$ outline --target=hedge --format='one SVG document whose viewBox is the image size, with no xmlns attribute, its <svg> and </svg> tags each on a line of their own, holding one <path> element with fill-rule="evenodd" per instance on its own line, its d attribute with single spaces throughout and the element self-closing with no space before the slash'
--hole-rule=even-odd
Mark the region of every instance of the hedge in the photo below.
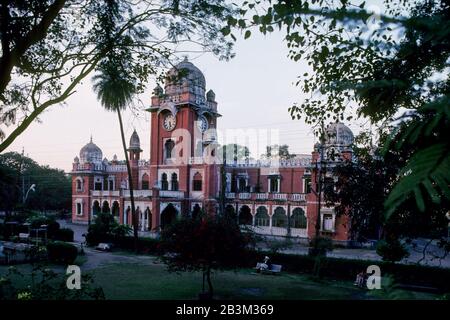
<svg viewBox="0 0 450 320">
<path fill-rule="evenodd" d="M 335 279 L 350 280 L 354 280 L 357 273 L 367 269 L 368 265 L 378 265 L 381 270 L 381 275 L 392 275 L 398 283 L 411 285 L 431 287 L 436 288 L 444 292 L 450 292 L 450 269 L 412 264 L 404 264 L 365 260 L 336 258 L 326 257 L 322 262 L 320 271 L 322 276 Z M 305 255 L 279 254 L 270 258 L 272 263 L 282 265 L 284 270 L 297 273 L 313 273 L 315 262 L 315 258 Z M 262 261 L 264 257 L 268 253 L 264 252 L 251 251 L 245 263 L 247 267 L 254 267 L 257 261 Z"/>
<path fill-rule="evenodd" d="M 74 240 L 74 232 L 72 229 L 66 228 L 60 228 L 56 233 L 54 238 L 56 240 L 68 242 L 73 242 Z"/>
<path fill-rule="evenodd" d="M 47 246 L 47 252 L 49 260 L 54 263 L 69 264 L 73 264 L 73 263 L 77 257 L 78 251 L 77 247 L 71 244 L 58 241 L 50 242 Z"/>
</svg>

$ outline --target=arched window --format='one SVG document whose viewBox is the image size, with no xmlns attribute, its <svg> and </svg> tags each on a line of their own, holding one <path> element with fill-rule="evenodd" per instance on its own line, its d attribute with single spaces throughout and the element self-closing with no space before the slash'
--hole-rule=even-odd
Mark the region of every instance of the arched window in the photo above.
<svg viewBox="0 0 450 320">
<path fill-rule="evenodd" d="M 120 207 L 119 209 L 119 203 L 118 201 L 114 201 L 112 207 L 112 212 L 113 216 L 118 218 L 119 216 Z"/>
<path fill-rule="evenodd" d="M 239 214 L 239 224 L 242 225 L 252 225 L 253 221 L 252 222 L 253 218 L 251 214 L 251 210 L 247 205 L 243 205 L 240 209 Z"/>
<path fill-rule="evenodd" d="M 202 177 L 200 173 L 198 172 L 194 174 L 193 179 L 193 191 L 202 191 Z"/>
<path fill-rule="evenodd" d="M 94 201 L 93 206 L 93 214 L 95 215 L 99 213 L 101 209 L 100 206 L 99 202 L 98 201 Z"/>
<path fill-rule="evenodd" d="M 166 173 L 163 173 L 161 177 L 161 190 L 168 190 L 168 178 Z"/>
<path fill-rule="evenodd" d="M 165 143 L 165 158 L 167 159 L 171 159 L 173 155 L 173 151 L 175 144 L 173 140 L 172 139 L 168 139 Z"/>
<path fill-rule="evenodd" d="M 102 212 L 105 213 L 110 213 L 110 207 L 108 201 L 104 201 L 102 207 Z"/>
<path fill-rule="evenodd" d="M 79 177 L 76 181 L 76 189 L 78 192 L 82 192 L 83 190 L 83 180 L 80 178 Z"/>
<path fill-rule="evenodd" d="M 273 193 L 278 192 L 279 192 L 280 183 L 279 182 L 279 177 L 277 176 L 273 176 L 268 179 L 269 188 L 269 192 Z"/>
<path fill-rule="evenodd" d="M 150 189 L 149 188 L 149 177 L 147 173 L 146 173 L 142 176 L 141 183 L 141 189 L 146 190 Z"/>
<path fill-rule="evenodd" d="M 255 219 L 255 225 L 261 227 L 271 226 L 270 225 L 270 218 L 266 207 L 260 206 L 262 207 L 258 207 L 256 212 Z"/>
<path fill-rule="evenodd" d="M 307 228 L 307 218 L 306 218 L 304 210 L 301 208 L 295 208 L 292 213 L 291 220 L 290 219 L 291 226 L 292 228 L 296 228 L 305 229 Z"/>
<path fill-rule="evenodd" d="M 78 202 L 76 204 L 76 209 L 77 215 L 81 215 L 83 214 L 82 207 L 82 203 Z"/>
<path fill-rule="evenodd" d="M 177 174 L 175 173 L 174 172 L 171 176 L 171 190 L 178 191 L 178 183 Z"/>
<path fill-rule="evenodd" d="M 272 226 L 275 227 L 287 227 L 287 217 L 284 208 L 280 207 L 277 207 L 272 217 Z"/>
</svg>

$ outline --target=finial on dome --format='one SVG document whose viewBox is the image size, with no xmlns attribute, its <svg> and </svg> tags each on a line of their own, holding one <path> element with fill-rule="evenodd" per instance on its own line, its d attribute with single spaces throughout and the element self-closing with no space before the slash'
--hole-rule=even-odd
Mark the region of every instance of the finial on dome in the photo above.
<svg viewBox="0 0 450 320">
<path fill-rule="evenodd" d="M 185 62 L 189 61 L 188 56 L 186 55 L 184 55 L 184 57 L 183 61 L 187 61 Z"/>
<path fill-rule="evenodd" d="M 90 143 L 93 143 L 93 140 L 92 135 L 91 133 L 90 139 Z"/>
</svg>

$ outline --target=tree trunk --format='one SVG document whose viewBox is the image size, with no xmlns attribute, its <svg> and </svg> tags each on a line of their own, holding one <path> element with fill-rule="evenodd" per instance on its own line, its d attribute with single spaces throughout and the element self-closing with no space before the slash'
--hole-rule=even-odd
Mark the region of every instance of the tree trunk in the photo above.
<svg viewBox="0 0 450 320">
<path fill-rule="evenodd" d="M 208 266 L 207 269 L 206 273 L 208 285 L 209 296 L 211 300 L 213 296 L 213 288 L 211 278 L 211 266 Z"/>
<path fill-rule="evenodd" d="M 118 114 L 121 136 L 123 149 L 125 156 L 126 163 L 129 183 L 130 198 L 131 204 L 132 220 L 134 235 L 134 242 L 135 252 L 139 251 L 138 250 L 138 232 L 136 215 L 134 199 L 133 190 L 133 185 L 131 169 L 128 156 L 127 150 L 124 133 L 123 126 L 122 118 L 121 116 L 120 109 L 117 109 L 117 114 Z"/>
</svg>

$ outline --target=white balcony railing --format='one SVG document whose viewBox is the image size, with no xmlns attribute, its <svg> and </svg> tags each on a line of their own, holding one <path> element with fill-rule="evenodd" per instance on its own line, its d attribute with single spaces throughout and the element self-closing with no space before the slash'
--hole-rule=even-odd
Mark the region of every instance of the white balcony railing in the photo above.
<svg viewBox="0 0 450 320">
<path fill-rule="evenodd" d="M 161 196 L 159 197 L 175 198 L 180 199 L 184 198 L 184 192 L 182 191 L 163 190 L 161 190 L 159 194 Z"/>
<path fill-rule="evenodd" d="M 251 193 L 239 193 L 238 195 L 239 199 L 250 199 L 251 197 Z"/>
<path fill-rule="evenodd" d="M 235 199 L 235 193 L 226 193 L 225 196 L 227 199 Z"/>
<path fill-rule="evenodd" d="M 267 200 L 268 198 L 268 193 L 256 193 L 256 200 Z"/>
<path fill-rule="evenodd" d="M 97 196 L 102 197 L 100 196 L 107 197 L 119 197 L 120 193 L 120 191 L 118 190 L 114 191 L 104 190 L 95 190 L 91 191 L 91 193 L 92 196 Z"/>
<path fill-rule="evenodd" d="M 291 200 L 294 201 L 306 201 L 306 195 L 304 194 L 292 194 L 291 196 Z"/>
<path fill-rule="evenodd" d="M 287 199 L 287 194 L 283 193 L 275 193 L 271 195 L 274 200 L 279 200 L 286 201 Z"/>
<path fill-rule="evenodd" d="M 133 190 L 133 196 L 138 198 L 141 197 L 149 197 L 152 195 L 152 191 L 150 190 Z M 123 190 L 123 196 L 126 197 L 130 197 L 130 190 Z"/>
</svg>

